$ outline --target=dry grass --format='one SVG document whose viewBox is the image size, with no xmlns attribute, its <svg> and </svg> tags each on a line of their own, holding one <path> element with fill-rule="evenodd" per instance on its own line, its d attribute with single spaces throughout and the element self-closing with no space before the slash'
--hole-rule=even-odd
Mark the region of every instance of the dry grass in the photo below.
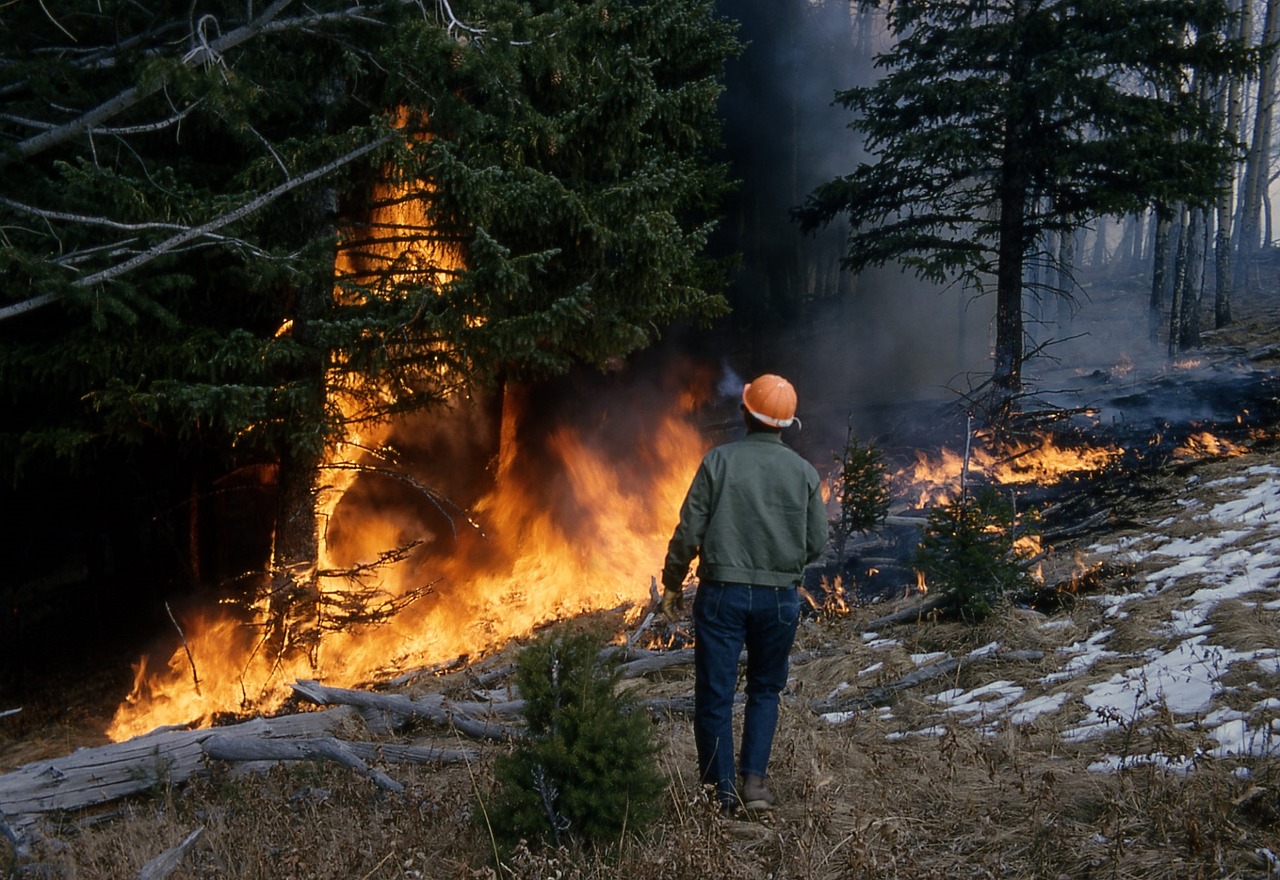
<svg viewBox="0 0 1280 880">
<path fill-rule="evenodd" d="M 1139 593 L 1155 534 L 1196 537 L 1207 527 L 1201 516 L 1212 501 L 1187 497 L 1188 474 L 1201 485 L 1242 472 L 1242 462 L 1219 462 L 1152 478 L 1166 490 L 1114 512 L 1115 534 L 1140 540 L 1080 577 L 1082 598 L 1056 613 L 1051 627 L 1038 615 L 1011 609 L 978 627 L 931 621 L 882 633 L 896 642 L 872 648 L 862 639 L 862 624 L 882 611 L 875 606 L 804 622 L 798 642 L 792 687 L 782 712 L 770 773 L 782 804 L 774 813 L 737 822 L 720 819 L 693 778 L 695 762 L 688 718 L 666 717 L 654 721 L 669 791 L 661 820 L 598 849 L 523 847 L 498 857 L 476 808 L 490 795 L 492 750 L 473 767 L 387 767 L 406 792 L 391 796 L 340 767 L 307 763 L 249 774 L 214 765 L 209 776 L 182 787 L 159 790 L 104 815 L 63 817 L 24 861 L 15 860 L 0 838 L 0 877 L 91 880 L 135 877 L 141 866 L 200 826 L 206 832 L 172 877 L 259 880 L 435 878 L 603 880 L 718 877 L 733 880 L 944 880 L 999 878 L 1179 880 L 1224 877 L 1248 880 L 1276 877 L 1280 840 L 1280 760 L 1219 760 L 1202 755 L 1187 773 L 1138 759 L 1118 773 L 1089 769 L 1102 756 L 1194 755 L 1207 741 L 1199 721 L 1157 713 L 1081 743 L 1063 735 L 1090 715 L 1080 699 L 1023 726 L 998 721 L 989 731 L 951 722 L 940 735 L 921 733 L 949 720 L 930 695 L 1004 680 L 1041 694 L 1045 676 L 1068 662 L 1061 649 L 1110 628 L 1109 657 L 1066 686 L 1074 694 L 1132 666 L 1135 655 L 1168 645 L 1167 619 L 1197 587 L 1192 583 L 1126 604 L 1127 616 L 1110 616 L 1086 595 Z M 826 723 L 809 708 L 809 702 L 884 685 L 916 666 L 912 656 L 944 651 L 955 657 L 991 643 L 1043 652 L 1043 659 L 978 663 L 898 695 L 888 709 L 867 709 L 841 724 Z M 1280 650 L 1280 615 L 1256 597 L 1224 602 L 1213 611 L 1211 643 L 1242 652 Z M 80 746 L 92 721 L 52 714 L 0 749 L 0 766 L 8 767 Z M 1280 674 L 1261 664 L 1237 664 L 1223 679 L 1225 705 L 1242 711 L 1280 693 Z M 684 667 L 626 683 L 641 698 L 690 694 L 692 672 Z M 1064 582 L 1075 565 L 1073 547 L 1063 546 L 1046 561 L 1046 570 Z M 401 738 L 433 745 L 451 745 L 445 731 L 420 729 Z M 511 656 L 487 658 L 486 666 L 500 666 Z M 414 688 L 448 686 L 419 680 Z"/>
<path fill-rule="evenodd" d="M 499 859 L 474 809 L 489 794 L 489 757 L 470 768 L 388 767 L 407 786 L 404 795 L 388 795 L 340 768 L 308 763 L 242 775 L 217 766 L 208 778 L 138 800 L 109 816 L 67 818 L 35 852 L 27 870 L 11 866 L 9 875 L 83 879 L 133 877 L 146 861 L 182 840 L 196 826 L 207 830 L 173 878 L 360 878 L 627 878 L 631 880 L 696 877 L 765 878 L 1110 878 L 1267 877 L 1264 851 L 1280 852 L 1278 771 L 1262 761 L 1249 781 L 1208 760 L 1186 775 L 1140 764 L 1120 773 L 1092 773 L 1088 764 L 1102 751 L 1189 753 L 1200 742 L 1197 732 L 1159 716 L 1087 745 L 1065 743 L 1059 734 L 1070 713 L 1020 728 L 1004 723 L 990 733 L 951 723 L 940 737 L 915 733 L 937 722 L 938 707 L 926 697 L 946 687 L 971 688 L 999 678 L 1032 686 L 1055 662 L 1055 649 L 1099 625 L 1082 602 L 1057 628 L 1037 626 L 1014 612 L 978 628 L 934 622 L 903 629 L 899 647 L 871 651 L 850 619 L 809 621 L 801 633 L 793 696 L 784 706 L 771 770 L 782 806 L 772 814 L 747 821 L 722 821 L 690 777 L 695 760 L 686 718 L 658 719 L 662 766 L 670 781 L 663 819 L 598 850 L 522 848 Z M 903 693 L 888 712 L 869 710 L 838 726 L 822 722 L 806 705 L 846 681 L 864 689 L 895 673 L 859 680 L 858 671 L 887 658 L 886 668 L 906 667 L 908 654 L 943 650 L 956 655 L 992 641 L 1046 650 L 1046 660 L 971 665 L 947 681 Z M 1276 644 L 1265 632 L 1272 613 L 1240 602 L 1220 610 L 1222 638 L 1239 647 Z M 688 692 L 688 669 L 632 685 L 643 695 Z"/>
</svg>

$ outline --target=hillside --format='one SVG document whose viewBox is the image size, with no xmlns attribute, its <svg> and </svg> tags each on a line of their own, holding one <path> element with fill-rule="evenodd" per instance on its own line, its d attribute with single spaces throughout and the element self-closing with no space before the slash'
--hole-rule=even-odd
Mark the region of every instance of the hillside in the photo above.
<svg viewBox="0 0 1280 880">
<path fill-rule="evenodd" d="M 1274 757 L 1280 713 L 1280 467 L 1274 459 L 1280 424 L 1216 446 L 1207 442 L 1114 476 L 1058 489 L 1052 502 L 1082 525 L 1045 549 L 1043 578 L 1064 600 L 1051 612 L 1011 606 L 979 626 L 927 618 L 872 628 L 899 601 L 817 609 L 801 625 L 771 769 L 773 788 L 784 803 L 773 813 L 730 822 L 718 817 L 693 781 L 694 748 L 682 701 L 692 693 L 692 667 L 679 664 L 625 680 L 635 696 L 666 708 L 655 715 L 661 767 L 670 782 L 662 819 L 603 852 L 529 847 L 499 861 L 473 809 L 490 791 L 492 756 L 505 745 L 479 743 L 426 723 L 384 733 L 353 725 L 347 739 L 478 749 L 481 758 L 469 765 L 385 767 L 405 788 L 392 795 L 342 767 L 308 761 L 245 773 L 214 761 L 209 776 L 51 824 L 20 859 L 0 844 L 0 877 L 136 877 L 144 864 L 200 828 L 204 832 L 168 876 L 176 878 L 685 878 L 1108 878 L 1273 877 L 1280 871 L 1280 766 Z M 1205 370 L 1270 375 L 1271 315 L 1258 308 L 1235 329 L 1209 337 Z M 499 700 L 515 646 L 472 666 L 406 677 L 383 691 L 475 698 L 480 691 Z M 37 743 L 0 740 L 0 772 L 59 750 L 48 737 Z M 619 611 L 576 623 L 606 628 L 619 641 L 639 635 L 636 618 Z M 665 639 L 680 630 L 655 617 L 642 635 Z M 69 732 L 63 752 L 79 744 Z"/>
</svg>

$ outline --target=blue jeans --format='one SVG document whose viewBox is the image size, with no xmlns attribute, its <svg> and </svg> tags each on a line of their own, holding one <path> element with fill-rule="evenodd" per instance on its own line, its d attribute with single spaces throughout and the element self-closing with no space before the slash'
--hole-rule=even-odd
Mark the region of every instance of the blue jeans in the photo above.
<svg viewBox="0 0 1280 880">
<path fill-rule="evenodd" d="M 789 654 L 795 638 L 800 610 L 795 586 L 782 588 L 704 581 L 699 584 L 693 603 L 696 669 L 694 731 L 701 782 L 715 785 L 722 805 L 736 801 L 734 762 L 733 705 L 737 682 L 739 655 L 745 646 L 747 653 L 745 713 L 739 767 L 743 775 L 765 776 L 777 722 L 780 691 L 786 686 L 789 668 Z"/>
</svg>

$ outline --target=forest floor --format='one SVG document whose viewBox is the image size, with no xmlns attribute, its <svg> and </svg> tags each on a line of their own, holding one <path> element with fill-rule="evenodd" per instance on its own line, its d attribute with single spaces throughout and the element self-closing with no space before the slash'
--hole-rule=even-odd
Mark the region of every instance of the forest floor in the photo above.
<svg viewBox="0 0 1280 880">
<path fill-rule="evenodd" d="M 498 857 L 475 807 L 492 794 L 492 759 L 509 745 L 481 745 L 424 725 L 392 735 L 352 730 L 353 738 L 479 748 L 482 757 L 468 766 L 389 766 L 405 792 L 391 795 L 341 767 L 304 762 L 246 776 L 215 765 L 207 776 L 87 815 L 61 817 L 22 858 L 0 845 L 0 877 L 127 878 L 199 827 L 205 832 L 171 878 L 688 878 L 1145 878 L 1229 877 L 1249 880 L 1280 876 L 1280 497 L 1280 423 L 1223 449 L 1173 456 L 1111 482 L 1103 499 L 1095 482 L 1058 491 L 1059 509 L 1092 511 L 1088 528 L 1045 548 L 1044 581 L 1064 594 L 1060 608 L 1041 611 L 1010 605 L 980 625 L 930 618 L 870 628 L 895 602 L 817 609 L 802 622 L 770 769 L 778 809 L 733 820 L 721 819 L 693 778 L 694 752 L 688 717 L 672 711 L 655 719 L 659 766 L 669 781 L 660 818 L 607 846 L 519 847 Z M 1280 370 L 1269 349 L 1280 340 L 1276 308 L 1255 302 L 1233 329 L 1206 337 L 1205 369 L 1255 374 Z M 98 712 L 86 696 L 84 709 L 8 738 L 0 719 L 0 770 L 91 741 Z M 692 693 L 692 668 L 677 666 L 626 681 L 630 694 L 645 700 L 677 700 Z M 463 674 L 417 678 L 402 692 L 469 692 L 472 675 L 513 662 L 515 645 Z M 871 697 L 930 667 L 951 669 L 879 700 Z M 627 637 L 621 611 L 580 622 Z"/>
</svg>

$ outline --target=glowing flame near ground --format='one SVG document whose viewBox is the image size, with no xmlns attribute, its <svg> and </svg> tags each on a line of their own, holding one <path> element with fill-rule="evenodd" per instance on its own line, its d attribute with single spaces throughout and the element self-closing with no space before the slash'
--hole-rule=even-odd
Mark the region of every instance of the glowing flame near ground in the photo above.
<svg viewBox="0 0 1280 880">
<path fill-rule="evenodd" d="M 588 438 L 569 430 L 556 430 L 548 444 L 553 459 L 537 479 L 555 481 L 578 515 L 570 518 L 538 507 L 529 494 L 531 476 L 514 471 L 499 473 L 496 486 L 476 505 L 475 515 L 484 525 L 486 536 L 464 530 L 452 551 L 385 570 L 380 588 L 394 597 L 432 581 L 434 590 L 384 624 L 323 633 L 316 669 L 302 658 L 284 666 L 255 644 L 255 627 L 230 615 L 214 613 L 184 624 L 187 647 L 176 650 L 162 669 L 140 668 L 136 692 L 120 708 L 108 736 L 118 740 L 170 724 L 209 724 L 218 713 L 268 712 L 282 704 L 296 678 L 320 678 L 335 686 L 354 686 L 386 674 L 485 653 L 548 622 L 595 610 L 629 606 L 636 611 L 648 601 L 650 575 L 657 574 L 689 480 L 708 444 L 684 408 L 651 420 L 653 443 L 630 451 L 653 479 L 624 485 L 619 476 L 623 471 L 608 449 L 595 448 Z M 396 542 L 407 525 L 369 511 L 345 516 L 359 526 L 344 533 L 342 552 L 355 558 L 372 558 Z"/>
<path fill-rule="evenodd" d="M 1193 460 L 1214 457 L 1228 458 L 1243 455 L 1248 449 L 1224 438 L 1219 438 L 1208 432 L 1200 432 L 1188 437 L 1173 453 L 1173 457 L 1178 460 Z"/>
<path fill-rule="evenodd" d="M 1049 434 L 1029 442 L 986 446 L 980 436 L 970 450 L 966 472 L 971 476 L 982 476 L 993 482 L 1006 485 L 1051 484 L 1069 475 L 1101 470 L 1118 459 L 1125 450 L 1112 446 L 1062 446 Z M 957 497 L 966 468 L 965 455 L 943 447 L 935 458 L 917 451 L 915 463 L 894 474 L 895 483 L 904 487 L 899 493 L 913 499 L 918 508 L 947 503 Z"/>
</svg>

